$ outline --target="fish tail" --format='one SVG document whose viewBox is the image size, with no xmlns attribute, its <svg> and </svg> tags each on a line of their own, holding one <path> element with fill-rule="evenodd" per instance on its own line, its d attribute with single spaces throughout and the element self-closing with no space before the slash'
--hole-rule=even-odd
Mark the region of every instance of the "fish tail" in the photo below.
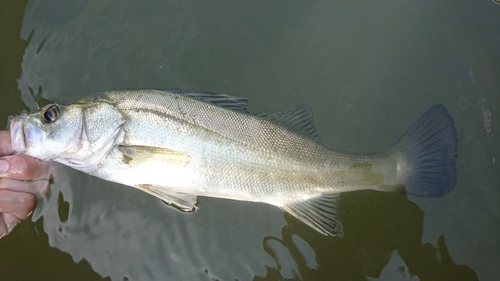
<svg viewBox="0 0 500 281">
<path fill-rule="evenodd" d="M 404 163 L 401 168 L 401 183 L 404 185 L 406 193 L 422 197 L 439 197 L 444 195 L 452 189 L 453 189 L 457 181 L 456 169 L 455 165 L 457 156 L 458 141 L 457 134 L 453 120 L 446 109 L 443 105 L 435 105 L 418 118 L 400 138 L 392 148 L 398 157 L 402 157 Z"/>
<path fill-rule="evenodd" d="M 458 141 L 454 121 L 443 105 L 436 105 L 429 109 L 413 123 L 410 127 L 390 149 L 389 153 L 397 160 L 398 171 L 397 176 L 390 184 L 378 185 L 374 189 L 388 192 L 401 191 L 421 197 L 439 197 L 444 195 L 456 185 L 456 171 L 455 164 L 457 156 Z M 294 202 L 281 206 L 281 208 L 324 235 L 343 237 L 343 229 L 338 212 L 339 193 L 325 193 L 320 196 L 307 200 Z M 368 169 L 373 174 L 369 165 L 361 165 L 361 168 Z"/>
</svg>

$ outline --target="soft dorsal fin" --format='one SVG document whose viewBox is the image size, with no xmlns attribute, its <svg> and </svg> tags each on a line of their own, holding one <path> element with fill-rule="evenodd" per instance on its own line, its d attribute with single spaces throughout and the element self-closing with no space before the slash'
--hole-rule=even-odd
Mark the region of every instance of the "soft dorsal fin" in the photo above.
<svg viewBox="0 0 500 281">
<path fill-rule="evenodd" d="M 289 129 L 301 135 L 311 138 L 319 143 L 321 143 L 319 136 L 316 131 L 314 124 L 312 111 L 309 106 L 305 105 L 300 105 L 283 112 L 280 112 L 268 115 L 259 115 L 262 117 L 276 124 Z"/>
<path fill-rule="evenodd" d="M 178 94 L 203 101 L 209 103 L 228 109 L 236 111 L 245 113 L 249 113 L 247 109 L 248 99 L 246 98 L 236 97 L 227 95 L 208 92 L 200 92 L 188 90 L 172 89 L 168 91 Z"/>
</svg>

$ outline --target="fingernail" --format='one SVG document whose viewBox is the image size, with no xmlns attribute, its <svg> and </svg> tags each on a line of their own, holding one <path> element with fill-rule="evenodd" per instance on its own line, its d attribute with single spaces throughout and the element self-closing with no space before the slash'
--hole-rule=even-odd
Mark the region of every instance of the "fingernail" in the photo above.
<svg viewBox="0 0 500 281">
<path fill-rule="evenodd" d="M 8 171 L 10 166 L 9 163 L 9 162 L 4 159 L 0 159 L 0 174 L 4 173 Z"/>
</svg>

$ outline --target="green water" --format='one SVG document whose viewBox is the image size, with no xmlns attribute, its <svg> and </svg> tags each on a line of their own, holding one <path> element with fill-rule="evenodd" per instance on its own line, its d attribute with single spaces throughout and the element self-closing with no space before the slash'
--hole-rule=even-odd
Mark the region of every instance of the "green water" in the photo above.
<svg viewBox="0 0 500 281">
<path fill-rule="evenodd" d="M 137 88 L 180 88 L 216 92 L 249 98 L 249 109 L 257 113 L 282 111 L 299 104 L 309 104 L 313 110 L 318 133 L 329 148 L 363 153 L 384 149 L 397 139 L 417 117 L 434 104 L 443 103 L 455 120 L 459 138 L 458 183 L 454 190 L 442 198 L 432 199 L 368 191 L 342 195 L 340 210 L 345 232 L 345 238 L 325 237 L 276 208 L 267 205 L 199 197 L 199 212 L 184 214 L 139 191 L 100 180 L 61 166 L 47 197 L 41 200 L 33 216 L 0 241 L 0 280 L 200 280 L 500 280 L 500 184 L 498 132 L 500 105 L 500 6 L 492 1 L 214 1 L 22 1 L 0 0 L 0 120 L 49 100 L 59 103 L 69 102 L 95 91 Z M 488 128 L 484 121 L 489 111 L 492 119 Z"/>
</svg>

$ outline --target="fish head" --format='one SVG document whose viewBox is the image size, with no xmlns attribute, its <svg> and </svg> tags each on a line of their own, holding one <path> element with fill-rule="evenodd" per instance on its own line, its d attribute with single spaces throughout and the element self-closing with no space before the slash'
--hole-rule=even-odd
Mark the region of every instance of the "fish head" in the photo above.
<svg viewBox="0 0 500 281">
<path fill-rule="evenodd" d="M 24 112 L 12 119 L 10 125 L 11 140 L 14 153 L 22 153 L 43 160 L 53 160 L 74 167 L 96 165 L 112 146 L 123 139 L 124 135 L 122 127 L 126 120 L 125 116 L 112 104 L 105 101 L 85 101 L 67 105 L 50 104 L 37 111 L 29 113 Z"/>
</svg>

